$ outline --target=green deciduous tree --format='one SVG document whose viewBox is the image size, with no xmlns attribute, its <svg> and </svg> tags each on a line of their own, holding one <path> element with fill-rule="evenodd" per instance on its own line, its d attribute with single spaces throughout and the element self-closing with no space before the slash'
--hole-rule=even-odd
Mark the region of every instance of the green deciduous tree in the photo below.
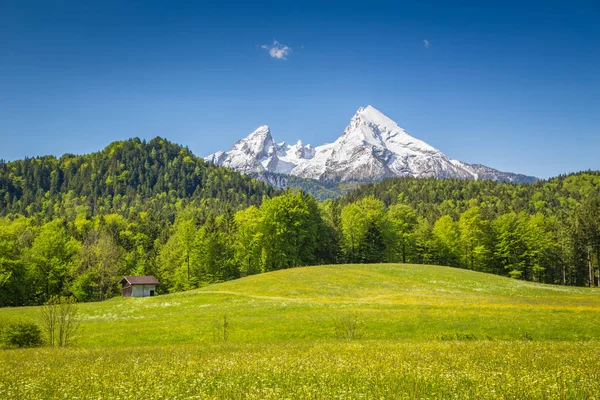
<svg viewBox="0 0 600 400">
<path fill-rule="evenodd" d="M 261 252 L 262 234 L 260 228 L 263 220 L 261 211 L 256 206 L 252 206 L 246 209 L 238 211 L 235 215 L 236 230 L 234 244 L 234 255 L 237 266 L 238 265 L 241 276 L 246 276 L 263 272 L 261 261 Z"/>
<path fill-rule="evenodd" d="M 510 276 L 517 278 L 522 277 L 524 264 L 522 257 L 525 252 L 526 246 L 525 241 L 521 234 L 522 230 L 523 218 L 519 218 L 516 213 L 512 212 L 500 216 L 492 223 L 492 227 L 496 240 L 494 254 L 501 266 L 508 271 Z"/>
<path fill-rule="evenodd" d="M 290 192 L 266 201 L 261 206 L 262 220 L 260 232 L 261 232 L 263 254 L 263 264 L 266 271 L 312 264 L 315 260 L 316 241 L 318 225 L 317 220 L 320 215 L 314 215 L 314 209 L 310 209 L 308 196 L 300 192 Z"/>
<path fill-rule="evenodd" d="M 417 214 L 413 208 L 405 204 L 397 203 L 389 207 L 386 217 L 390 233 L 389 254 L 390 252 L 389 261 L 399 261 L 406 263 L 415 249 L 415 228 L 417 224 Z"/>
<path fill-rule="evenodd" d="M 435 251 L 438 263 L 442 265 L 453 266 L 457 267 L 460 266 L 460 255 L 459 251 L 460 247 L 460 237 L 457 224 L 449 215 L 444 215 L 437 220 L 434 225 L 432 231 Z"/>
<path fill-rule="evenodd" d="M 486 270 L 486 259 L 488 251 L 485 245 L 486 225 L 486 221 L 483 220 L 480 207 L 476 206 L 472 206 L 460 215 L 458 224 L 460 235 L 460 241 L 462 253 L 462 263 L 467 269 L 482 270 Z"/>
<path fill-rule="evenodd" d="M 34 240 L 27 256 L 34 281 L 38 282 L 41 290 L 38 294 L 41 298 L 48 299 L 54 295 L 65 294 L 68 290 L 68 285 L 71 278 L 70 273 L 73 269 L 73 265 L 77 262 L 77 255 L 80 247 L 80 243 L 68 235 L 65 228 L 60 220 L 55 220 L 42 226 L 40 231 Z"/>
<path fill-rule="evenodd" d="M 364 247 L 363 243 L 367 232 L 370 226 L 376 226 L 381 232 L 385 222 L 384 218 L 386 210 L 383 202 L 372 197 L 366 197 L 354 203 L 349 204 L 342 209 L 341 216 L 341 221 L 343 237 L 343 246 L 346 259 L 351 262 L 360 262 L 363 257 L 360 252 Z"/>
<path fill-rule="evenodd" d="M 113 296 L 118 293 L 118 284 L 124 272 L 123 257 L 123 250 L 116 244 L 111 235 L 104 232 L 94 230 L 89 233 L 84 244 L 80 247 L 78 262 L 72 273 L 75 277 L 70 290 L 79 301 L 86 301 L 103 300 Z"/>
</svg>

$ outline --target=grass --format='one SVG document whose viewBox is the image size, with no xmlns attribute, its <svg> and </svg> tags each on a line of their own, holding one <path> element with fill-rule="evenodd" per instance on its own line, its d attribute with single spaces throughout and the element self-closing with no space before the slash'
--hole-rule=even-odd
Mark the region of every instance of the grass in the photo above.
<svg viewBox="0 0 600 400">
<path fill-rule="evenodd" d="M 600 291 L 593 289 L 543 285 L 448 267 L 380 264 L 376 265 L 344 265 L 298 268 L 253 276 L 192 291 L 142 299 L 115 298 L 105 302 L 81 304 L 82 330 L 76 348 L 63 350 L 49 349 L 10 350 L 0 351 L 0 398 L 138 398 L 142 397 L 175 398 L 362 398 L 594 398 L 598 398 L 596 382 L 600 381 L 600 360 L 594 354 L 600 339 Z M 0 309 L 0 321 L 21 318 L 37 319 L 39 311 L 36 307 Z M 358 319 L 354 341 L 339 340 L 335 325 L 341 321 Z M 224 316 L 228 316 L 228 340 L 225 344 L 217 329 Z"/>
<path fill-rule="evenodd" d="M 311 399 L 406 398 L 510 399 L 551 398 L 597 398 L 597 383 L 600 378 L 600 363 L 586 343 L 538 342 L 428 342 L 417 345 L 409 342 L 360 341 L 275 344 L 190 345 L 104 349 L 28 350 L 0 353 L 0 392 L 4 398 L 64 398 L 115 399 L 148 398 L 168 399 L 187 398 Z"/>
</svg>

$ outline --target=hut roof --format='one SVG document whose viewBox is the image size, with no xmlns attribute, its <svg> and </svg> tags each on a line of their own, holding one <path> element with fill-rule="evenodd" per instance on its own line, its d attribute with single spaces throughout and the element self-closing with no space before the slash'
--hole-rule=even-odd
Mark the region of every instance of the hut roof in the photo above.
<svg viewBox="0 0 600 400">
<path fill-rule="evenodd" d="M 145 285 L 143 284 L 149 285 L 153 285 L 160 284 L 160 282 L 153 276 L 126 276 L 119 282 L 122 284 L 128 283 L 131 285 Z"/>
</svg>

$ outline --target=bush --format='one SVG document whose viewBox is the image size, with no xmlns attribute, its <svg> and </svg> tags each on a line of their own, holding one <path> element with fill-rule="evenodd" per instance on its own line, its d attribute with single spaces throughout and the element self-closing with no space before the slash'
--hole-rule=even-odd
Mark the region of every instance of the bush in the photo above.
<svg viewBox="0 0 600 400">
<path fill-rule="evenodd" d="M 34 322 L 26 321 L 18 321 L 14 322 L 8 323 L 3 330 L 2 335 L 2 341 L 8 348 L 16 348 L 37 347 L 43 345 L 43 337 L 41 329 Z"/>
</svg>

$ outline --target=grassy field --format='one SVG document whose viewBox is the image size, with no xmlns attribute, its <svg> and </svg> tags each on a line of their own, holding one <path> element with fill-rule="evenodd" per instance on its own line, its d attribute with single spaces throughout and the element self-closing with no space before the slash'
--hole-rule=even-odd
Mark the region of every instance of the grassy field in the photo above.
<svg viewBox="0 0 600 400">
<path fill-rule="evenodd" d="M 76 347 L 69 349 L 4 350 L 0 352 L 0 398 L 413 398 L 600 398 L 600 290 L 544 285 L 445 267 L 383 264 L 323 266 L 284 270 L 210 286 L 198 290 L 144 299 L 116 298 L 105 302 L 80 305 L 82 328 Z M 39 308 L 0 309 L 0 321 L 39 318 Z M 339 336 L 339 330 L 353 321 L 357 322 L 352 342 Z M 223 316 L 227 316 L 227 342 L 223 341 Z"/>
</svg>

